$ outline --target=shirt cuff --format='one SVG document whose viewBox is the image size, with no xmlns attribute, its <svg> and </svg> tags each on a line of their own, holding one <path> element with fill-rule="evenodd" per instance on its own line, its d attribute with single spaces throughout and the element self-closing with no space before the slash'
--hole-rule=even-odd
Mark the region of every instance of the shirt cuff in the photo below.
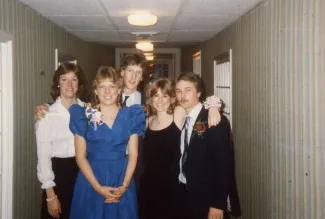
<svg viewBox="0 0 325 219">
<path fill-rule="evenodd" d="M 43 189 L 51 188 L 52 187 L 56 186 L 56 185 L 53 181 L 49 181 L 44 183 L 43 183 L 41 187 Z"/>
</svg>

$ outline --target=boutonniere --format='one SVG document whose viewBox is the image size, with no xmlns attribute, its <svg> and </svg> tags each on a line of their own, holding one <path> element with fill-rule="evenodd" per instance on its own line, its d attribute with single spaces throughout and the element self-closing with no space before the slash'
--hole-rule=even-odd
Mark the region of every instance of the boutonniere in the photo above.
<svg viewBox="0 0 325 219">
<path fill-rule="evenodd" d="M 207 128 L 207 121 L 202 121 L 201 120 L 197 121 L 194 125 L 193 130 L 199 137 L 203 137 L 203 135 Z"/>
<path fill-rule="evenodd" d="M 103 123 L 102 117 L 102 113 L 100 112 L 100 108 L 96 106 L 93 106 L 92 108 L 91 104 L 87 103 L 86 105 L 85 103 L 85 113 L 86 117 L 88 120 L 88 124 L 91 123 L 95 124 L 94 125 L 94 129 L 96 130 L 97 129 L 97 125 L 102 125 Z"/>
</svg>

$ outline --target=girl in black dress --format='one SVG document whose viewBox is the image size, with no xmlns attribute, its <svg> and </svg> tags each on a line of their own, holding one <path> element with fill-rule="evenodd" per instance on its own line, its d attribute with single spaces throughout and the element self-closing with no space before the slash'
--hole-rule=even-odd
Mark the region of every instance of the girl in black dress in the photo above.
<svg viewBox="0 0 325 219">
<path fill-rule="evenodd" d="M 176 106 L 176 98 L 173 83 L 168 79 L 158 79 L 150 86 L 147 92 L 147 98 L 148 114 L 150 115 L 147 119 L 147 130 L 145 134 L 143 145 L 143 160 L 145 167 L 144 172 L 141 177 L 141 183 L 139 197 L 139 219 L 167 219 L 172 218 L 173 209 L 171 197 L 174 186 L 178 183 L 178 172 L 179 161 L 178 159 L 180 151 L 180 142 L 181 130 L 184 124 L 186 116 L 185 110 L 181 106 Z M 216 125 L 219 121 L 220 115 L 217 108 L 213 106 L 211 114 L 214 122 L 209 124 Z"/>
</svg>

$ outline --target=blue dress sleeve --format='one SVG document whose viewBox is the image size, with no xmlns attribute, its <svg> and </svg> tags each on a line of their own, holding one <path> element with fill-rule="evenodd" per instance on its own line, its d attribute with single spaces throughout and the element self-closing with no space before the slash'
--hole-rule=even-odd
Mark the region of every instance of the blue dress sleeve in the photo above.
<svg viewBox="0 0 325 219">
<path fill-rule="evenodd" d="M 139 136 L 143 136 L 145 131 L 146 123 L 145 114 L 142 105 L 136 104 L 137 105 L 133 105 L 130 107 L 131 119 L 132 122 L 131 127 L 131 135 L 134 134 L 138 134 Z"/>
<path fill-rule="evenodd" d="M 85 109 L 79 105 L 77 104 L 73 104 L 69 109 L 70 117 L 70 121 L 69 126 L 70 130 L 74 135 L 77 134 L 85 138 L 87 127 L 87 120 L 85 114 Z"/>
</svg>

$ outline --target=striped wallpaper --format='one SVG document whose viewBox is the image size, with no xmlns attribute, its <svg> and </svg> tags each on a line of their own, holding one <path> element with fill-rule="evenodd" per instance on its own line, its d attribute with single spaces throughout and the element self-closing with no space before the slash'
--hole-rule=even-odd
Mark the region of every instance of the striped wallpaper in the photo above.
<svg viewBox="0 0 325 219">
<path fill-rule="evenodd" d="M 325 176 L 324 172 L 325 164 L 325 92 L 323 86 L 325 82 L 325 0 L 268 0 L 259 5 L 212 39 L 194 47 L 185 48 L 181 51 L 183 56 L 189 57 L 200 49 L 202 50 L 202 76 L 206 83 L 209 95 L 213 93 L 213 58 L 219 54 L 233 49 L 233 128 L 236 151 L 236 168 L 237 178 L 243 212 L 243 219 L 325 219 Z M 190 70 L 192 59 L 183 60 L 183 69 Z"/>
</svg>

